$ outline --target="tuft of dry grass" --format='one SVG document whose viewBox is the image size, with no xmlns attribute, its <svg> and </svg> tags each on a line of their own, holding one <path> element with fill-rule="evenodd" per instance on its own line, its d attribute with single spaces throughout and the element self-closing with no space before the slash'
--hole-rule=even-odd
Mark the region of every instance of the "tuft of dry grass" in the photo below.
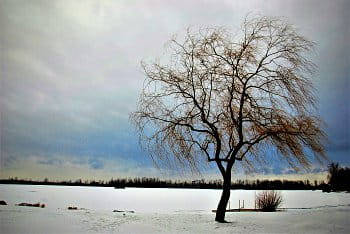
<svg viewBox="0 0 350 234">
<path fill-rule="evenodd" d="M 271 190 L 266 190 L 261 192 L 257 195 L 256 200 L 257 207 L 263 211 L 269 212 L 273 211 L 277 211 L 275 210 L 280 207 L 283 201 L 281 193 L 277 191 Z"/>
</svg>

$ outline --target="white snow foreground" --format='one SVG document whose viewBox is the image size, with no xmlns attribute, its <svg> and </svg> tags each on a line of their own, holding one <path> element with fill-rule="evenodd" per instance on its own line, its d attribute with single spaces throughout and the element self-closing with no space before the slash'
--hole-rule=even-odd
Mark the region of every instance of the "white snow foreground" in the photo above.
<svg viewBox="0 0 350 234">
<path fill-rule="evenodd" d="M 160 213 L 117 213 L 102 211 L 79 210 L 75 211 L 45 209 L 26 207 L 11 207 L 1 208 L 1 220 L 0 225 L 1 233 L 278 233 L 350 233 L 349 223 L 350 217 L 350 205 L 346 206 L 315 208 L 316 209 L 293 210 L 267 213 L 261 212 L 243 212 L 227 213 L 227 220 L 230 223 L 218 223 L 214 221 L 214 213 L 199 211 L 194 212 Z"/>
<path fill-rule="evenodd" d="M 349 223 L 350 206 L 344 208 L 330 208 L 310 210 L 304 210 L 270 213 L 254 212 L 231 213 L 227 214 L 227 220 L 231 223 L 218 223 L 214 221 L 214 215 L 197 213 L 188 214 L 165 214 L 141 215 L 134 221 L 122 225 L 115 231 L 121 233 L 218 233 L 350 233 Z"/>
</svg>

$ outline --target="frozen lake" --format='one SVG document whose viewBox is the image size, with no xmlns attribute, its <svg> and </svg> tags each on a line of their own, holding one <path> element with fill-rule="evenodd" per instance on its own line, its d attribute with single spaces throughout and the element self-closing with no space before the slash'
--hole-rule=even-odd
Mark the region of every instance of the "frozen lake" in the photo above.
<svg viewBox="0 0 350 234">
<path fill-rule="evenodd" d="M 216 208 L 222 190 L 192 189 L 155 189 L 133 188 L 120 189 L 96 187 L 49 186 L 32 185 L 0 185 L 0 200 L 5 200 L 8 206 L 0 206 L 0 231 L 17 233 L 26 232 L 159 232 L 232 232 L 232 229 L 214 222 L 214 214 L 210 211 Z M 309 232 L 314 229 L 323 232 L 345 232 L 349 231 L 347 223 L 350 218 L 350 193 L 323 193 L 319 191 L 281 191 L 284 200 L 282 208 L 313 208 L 298 210 L 288 210 L 284 212 L 266 213 L 233 213 L 227 214 L 227 219 L 235 220 L 235 232 L 242 232 L 249 229 L 253 232 Z M 255 190 L 231 190 L 230 208 L 238 208 L 238 200 L 245 200 L 245 208 L 254 208 Z M 45 203 L 46 208 L 22 207 L 14 205 L 22 202 L 33 203 Z M 300 224 L 293 229 L 284 230 L 282 224 L 292 226 L 296 221 Z M 113 210 L 124 210 L 135 211 L 135 213 L 114 213 Z M 67 206 L 74 206 L 84 209 L 75 211 L 68 211 Z M 267 229 L 272 227 L 269 222 L 275 224 L 277 229 Z M 261 222 L 261 226 L 255 226 Z"/>
<path fill-rule="evenodd" d="M 74 206 L 91 210 L 110 211 L 115 209 L 122 210 L 131 210 L 144 213 L 163 212 L 196 211 L 210 211 L 216 208 L 218 202 L 221 194 L 221 190 L 197 189 L 175 189 L 153 188 L 135 188 L 117 189 L 105 187 L 85 187 L 63 186 L 25 185 L 0 185 L 0 200 L 5 200 L 10 206 L 21 202 L 36 203 L 38 202 L 46 204 L 46 209 L 63 209 L 69 206 Z M 282 208 L 304 208 L 350 204 L 350 194 L 344 193 L 324 193 L 320 191 L 281 191 L 284 200 Z M 254 208 L 255 193 L 260 191 L 248 190 L 232 190 L 231 195 L 230 204 L 231 208 L 238 208 L 238 200 L 245 200 L 245 208 Z"/>
</svg>

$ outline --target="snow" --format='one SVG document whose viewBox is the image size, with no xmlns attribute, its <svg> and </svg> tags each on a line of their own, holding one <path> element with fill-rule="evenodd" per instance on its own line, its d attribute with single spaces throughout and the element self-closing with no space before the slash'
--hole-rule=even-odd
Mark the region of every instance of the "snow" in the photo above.
<svg viewBox="0 0 350 234">
<path fill-rule="evenodd" d="M 287 209 L 286 211 L 269 213 L 257 212 L 235 212 L 226 214 L 226 219 L 230 223 L 218 223 L 214 221 L 215 214 L 210 211 L 216 208 L 221 192 L 220 190 L 191 189 L 153 189 L 131 188 L 121 189 L 93 187 L 43 186 L 19 185 L 0 185 L 0 200 L 5 200 L 9 205 L 0 207 L 0 227 L 1 233 L 101 233 L 231 233 L 269 233 L 273 232 L 294 233 L 350 233 L 350 229 L 348 223 L 350 219 L 350 193 L 323 193 L 319 191 L 281 191 L 284 199 L 283 208 L 308 208 L 310 209 Z M 231 190 L 231 208 L 237 208 L 239 199 L 245 200 L 245 208 L 254 208 L 255 191 L 245 190 Z M 25 207 L 15 206 L 20 202 L 45 203 L 47 208 Z M 67 206 L 77 206 L 80 210 L 68 210 Z M 133 211 L 136 213 L 126 212 L 111 212 L 115 210 Z"/>
</svg>

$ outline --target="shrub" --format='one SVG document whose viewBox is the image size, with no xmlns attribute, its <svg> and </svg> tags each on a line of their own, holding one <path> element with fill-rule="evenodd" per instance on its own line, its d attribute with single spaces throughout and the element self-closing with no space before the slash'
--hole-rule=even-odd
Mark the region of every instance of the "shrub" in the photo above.
<svg viewBox="0 0 350 234">
<path fill-rule="evenodd" d="M 281 193 L 273 190 L 266 190 L 261 192 L 257 195 L 256 200 L 257 207 L 263 211 L 276 211 L 277 208 L 279 208 L 283 201 Z"/>
</svg>

